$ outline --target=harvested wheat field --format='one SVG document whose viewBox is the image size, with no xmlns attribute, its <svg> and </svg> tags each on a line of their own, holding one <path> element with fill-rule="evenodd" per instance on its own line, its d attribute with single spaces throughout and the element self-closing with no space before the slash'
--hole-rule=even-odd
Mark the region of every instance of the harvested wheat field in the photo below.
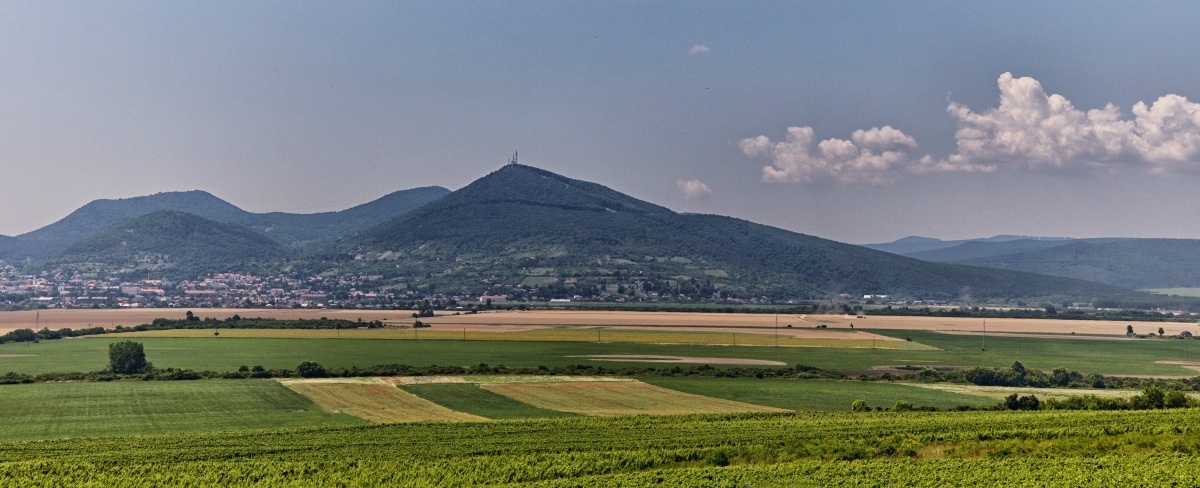
<svg viewBox="0 0 1200 488">
<path fill-rule="evenodd" d="M 772 412 L 785 411 L 780 409 L 680 392 L 640 382 L 565 382 L 561 383 L 526 383 L 484 384 L 479 387 L 535 407 L 593 416 L 612 416 L 645 414 L 660 415 L 749 412 Z"/>
<path fill-rule="evenodd" d="M 620 377 L 592 376 L 535 375 L 462 375 L 460 376 L 413 376 L 379 377 L 378 380 L 395 385 L 451 384 L 542 383 L 583 382 L 636 382 L 636 379 Z"/>
<path fill-rule="evenodd" d="M 773 333 L 776 314 L 725 313 L 633 312 L 587 311 L 504 311 L 455 316 L 440 316 L 426 320 L 435 324 L 532 325 L 608 326 L 699 327 L 737 328 L 750 327 L 765 329 L 763 333 Z M 807 329 L 815 333 L 830 333 L 866 330 L 982 331 L 983 319 L 977 318 L 908 317 L 867 315 L 860 318 L 853 315 L 813 315 L 777 314 L 781 334 L 797 335 Z M 1131 324 L 1138 334 L 1156 333 L 1159 327 L 1163 327 L 1168 335 L 1174 335 L 1185 330 L 1200 334 L 1200 326 L 1195 323 L 1036 319 L 987 319 L 988 332 L 1069 334 L 1124 335 L 1126 326 Z M 826 329 L 812 330 L 819 325 L 827 325 Z"/>
<path fill-rule="evenodd" d="M 285 386 L 311 399 L 327 412 L 344 413 L 373 422 L 382 423 L 432 421 L 487 421 L 481 417 L 451 410 L 402 390 L 393 385 L 374 378 L 351 378 L 343 379 L 280 380 Z"/>
<path fill-rule="evenodd" d="M 183 319 L 186 311 L 191 310 L 197 317 L 225 319 L 236 314 L 248 318 L 303 319 L 318 319 L 322 317 L 355 321 L 361 318 L 365 321 L 381 320 L 390 323 L 408 325 L 412 323 L 411 311 L 296 309 L 163 309 L 138 308 L 134 309 L 46 309 L 38 311 L 10 311 L 0 312 L 0 333 L 23 328 L 32 329 L 46 327 L 52 329 L 70 328 L 75 329 L 100 326 L 110 328 L 120 325 L 128 327 L 149 323 L 158 318 Z"/>
</svg>

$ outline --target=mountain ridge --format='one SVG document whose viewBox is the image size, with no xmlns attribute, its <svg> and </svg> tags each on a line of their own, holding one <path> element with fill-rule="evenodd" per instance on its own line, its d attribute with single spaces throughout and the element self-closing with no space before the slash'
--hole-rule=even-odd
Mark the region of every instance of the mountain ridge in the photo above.
<svg viewBox="0 0 1200 488">
<path fill-rule="evenodd" d="M 695 288 L 736 290 L 742 296 L 762 294 L 778 297 L 826 298 L 841 293 L 915 295 L 949 300 L 967 294 L 1000 297 L 1010 293 L 1002 288 L 1011 285 L 1029 288 L 1032 294 L 1110 295 L 1125 292 L 1114 287 L 1024 273 L 926 262 L 784 230 L 730 217 L 678 213 L 594 183 L 581 181 L 523 165 L 507 165 L 428 205 L 340 242 L 342 252 L 355 257 L 355 264 L 339 263 L 339 269 L 370 269 L 372 260 L 388 261 L 374 269 L 407 275 L 406 283 L 425 280 L 441 288 L 491 282 L 544 282 L 562 288 L 584 289 L 619 280 L 649 282 L 657 289 L 662 281 Z M 551 275 L 540 278 L 519 271 L 532 269 Z"/>
<path fill-rule="evenodd" d="M 244 226 L 265 232 L 286 244 L 291 244 L 343 235 L 365 229 L 448 194 L 448 189 L 432 186 L 396 191 L 374 200 L 341 211 L 301 214 L 279 212 L 257 213 L 249 212 L 202 190 L 175 192 L 162 192 L 150 195 L 119 199 L 101 199 L 92 201 L 53 223 L 7 240 L 0 240 L 0 257 L 12 260 L 47 258 L 88 236 L 130 219 L 158 211 L 166 210 L 190 213 L 213 221 Z"/>
</svg>

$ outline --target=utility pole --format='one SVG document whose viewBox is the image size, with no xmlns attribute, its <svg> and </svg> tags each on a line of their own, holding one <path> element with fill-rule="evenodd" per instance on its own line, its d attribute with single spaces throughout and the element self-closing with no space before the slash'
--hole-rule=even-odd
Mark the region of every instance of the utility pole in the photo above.
<svg viewBox="0 0 1200 488">
<path fill-rule="evenodd" d="M 983 322 L 983 327 L 982 346 L 982 351 L 986 351 L 986 319 L 984 319 Z"/>
<path fill-rule="evenodd" d="M 774 331 L 775 347 L 779 347 L 779 335 L 778 314 L 775 314 L 775 326 Z"/>
</svg>

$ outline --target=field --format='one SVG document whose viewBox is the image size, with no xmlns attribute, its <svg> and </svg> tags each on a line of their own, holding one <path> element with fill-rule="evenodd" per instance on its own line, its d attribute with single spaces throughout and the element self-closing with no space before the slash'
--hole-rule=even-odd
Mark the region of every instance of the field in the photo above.
<svg viewBox="0 0 1200 488">
<path fill-rule="evenodd" d="M 861 319 L 851 315 L 813 315 L 746 313 L 646 312 L 540 310 L 536 311 L 490 311 L 474 314 L 439 313 L 437 317 L 420 319 L 425 322 L 460 331 L 465 326 L 514 326 L 633 327 L 637 326 L 694 328 L 699 327 L 774 329 L 777 319 L 781 332 L 790 324 L 795 329 L 811 329 L 824 323 L 832 331 L 849 331 L 851 323 L 857 329 L 891 330 L 982 331 L 982 319 L 964 318 L 866 316 Z M 48 327 L 52 329 L 123 325 L 130 326 L 151 322 L 155 317 L 182 318 L 185 309 L 72 309 L 48 309 L 40 311 L 40 322 L 35 311 L 0 312 L 0 333 L 17 328 Z M 1187 330 L 1197 334 L 1200 330 L 1196 323 L 1178 323 L 1037 319 L 989 319 L 987 325 L 989 331 L 1002 332 L 1101 335 L 1124 335 L 1126 325 L 1133 325 L 1138 333 L 1151 333 L 1162 327 L 1171 335 Z M 391 325 L 407 326 L 412 324 L 411 311 L 399 310 L 275 309 L 192 309 L 198 317 L 226 318 L 236 314 L 245 317 L 269 317 L 281 319 L 320 318 L 355 320 L 380 320 Z"/>
<path fill-rule="evenodd" d="M 1035 394 L 1041 399 L 1072 394 L 1133 395 L 1131 390 L 1012 389 L 950 384 L 907 384 L 890 382 L 667 376 L 645 372 L 706 364 L 723 374 L 734 368 L 790 368 L 805 365 L 842 371 L 851 377 L 905 365 L 952 367 L 1009 367 L 1015 360 L 1032 369 L 1067 368 L 1085 373 L 1193 377 L 1200 361 L 1192 340 L 1124 337 L 1125 323 L 989 320 L 986 339 L 973 321 L 899 317 L 781 316 L 778 330 L 773 315 L 609 312 L 497 312 L 429 318 L 432 328 L 410 329 L 412 319 L 396 313 L 298 311 L 296 316 L 387 320 L 398 327 L 369 330 L 191 330 L 139 332 L 0 345 L 0 372 L 32 373 L 98 371 L 107 365 L 107 344 L 128 338 L 142 343 L 155 367 L 227 372 L 244 365 L 280 370 L 313 360 L 332 370 L 385 364 L 567 368 L 583 364 L 606 371 L 595 375 L 442 375 L 387 378 L 82 382 L 0 386 L 0 407 L 10 421 L 0 427 L 0 485 L 258 485 L 769 486 L 986 484 L 1000 486 L 1110 484 L 1200 483 L 1200 476 L 1178 468 L 1200 451 L 1200 409 L 1148 412 L 792 413 L 797 410 L 846 412 L 855 399 L 885 409 L 900 401 L 943 409 L 994 404 L 1008 394 Z M 200 310 L 200 316 L 273 316 L 269 312 Z M 1193 324 L 1134 324 L 1138 332 L 1194 328 Z M 93 311 L 59 316 L 43 310 L 42 320 L 94 320 Z M 640 368 L 638 377 L 610 375 L 621 368 Z M 20 321 L 0 313 L 0 323 L 16 324 Z M 11 442 L 66 437 L 71 441 Z"/>
<path fill-rule="evenodd" d="M 1141 290 L 1151 293 L 1180 296 L 1189 297 L 1200 297 L 1200 288 L 1160 288 L 1156 289 L 1151 289 Z"/>
<path fill-rule="evenodd" d="M 433 421 L 482 421 L 484 418 L 452 410 L 397 388 L 393 385 L 370 378 L 355 379 L 317 380 L 302 379 L 280 380 L 285 386 L 311 399 L 324 410 L 331 413 L 343 413 L 377 423 Z"/>
<path fill-rule="evenodd" d="M 916 406 L 929 406 L 948 409 L 958 406 L 994 405 L 998 401 L 960 392 L 920 388 L 919 385 L 910 385 L 882 382 L 762 379 L 729 378 L 645 377 L 643 381 L 657 386 L 699 395 L 791 410 L 810 411 L 848 411 L 852 402 L 859 399 L 867 400 L 871 407 L 890 407 L 898 401 L 906 401 Z"/>
<path fill-rule="evenodd" d="M 100 370 L 107 365 L 107 344 L 132 337 L 145 345 L 148 358 L 155 366 L 230 372 L 242 365 L 261 365 L 269 369 L 290 369 L 304 361 L 315 361 L 332 368 L 389 364 L 470 366 L 483 363 L 513 367 L 564 366 L 583 364 L 608 367 L 672 367 L 666 362 L 611 362 L 588 356 L 614 355 L 667 356 L 763 360 L 849 371 L 867 371 L 884 366 L 904 365 L 1009 367 L 1016 360 L 1028 367 L 1049 371 L 1060 366 L 1085 373 L 1126 375 L 1195 376 L 1197 372 L 1180 364 L 1200 361 L 1200 347 L 1195 340 L 1158 339 L 1116 340 L 1055 339 L 1034 337 L 987 337 L 987 351 L 981 351 L 981 337 L 918 331 L 887 331 L 878 332 L 923 345 L 921 350 L 853 348 L 686 345 L 632 343 L 442 340 L 306 339 L 242 339 L 230 337 L 160 338 L 119 334 L 33 343 L 12 343 L 0 345 L 0 372 L 33 373 Z"/>
<path fill-rule="evenodd" d="M 12 486 L 175 486 L 179 485 L 308 486 L 731 486 L 934 486 L 957 485 L 996 486 L 1194 486 L 1200 483 L 1200 472 L 1189 467 L 1200 449 L 1200 409 L 1159 412 L 980 412 L 921 414 L 763 414 L 551 419 L 474 423 L 419 423 L 347 428 L 165 435 L 135 438 L 99 438 L 49 442 L 0 444 L 0 480 Z"/>
<path fill-rule="evenodd" d="M 640 382 L 559 382 L 555 383 L 496 383 L 480 385 L 483 389 L 538 408 L 594 416 L 610 416 L 651 414 L 658 415 L 673 415 L 699 413 L 722 413 L 779 411 L 779 409 L 679 392 Z"/>
<path fill-rule="evenodd" d="M 413 384 L 400 386 L 401 389 L 454 410 L 494 420 L 566 417 L 577 415 L 572 413 L 540 408 L 514 400 L 481 388 L 479 384 L 461 383 L 446 383 L 438 384 L 431 383 L 427 384 Z"/>
<path fill-rule="evenodd" d="M 324 413 L 312 402 L 271 380 L 79 383 L 62 383 L 0 386 L 0 412 L 4 412 L 5 421 L 0 423 L 0 440 L 7 441 L 75 437 L 278 428 L 312 426 L 353 425 L 362 422 L 350 416 Z"/>
<path fill-rule="evenodd" d="M 918 343 L 908 342 L 891 337 L 859 331 L 784 331 L 777 335 L 762 330 L 727 328 L 711 331 L 691 329 L 660 329 L 596 327 L 541 327 L 519 328 L 512 326 L 466 326 L 453 330 L 440 325 L 438 328 L 405 329 L 360 329 L 344 330 L 322 329 L 231 329 L 216 331 L 209 329 L 189 329 L 161 330 L 124 333 L 129 337 L 187 338 L 214 337 L 214 331 L 227 338 L 303 338 L 308 339 L 329 338 L 399 340 L 520 341 L 531 342 L 592 342 L 617 343 L 707 345 L 868 348 L 918 350 L 928 348 Z"/>
</svg>

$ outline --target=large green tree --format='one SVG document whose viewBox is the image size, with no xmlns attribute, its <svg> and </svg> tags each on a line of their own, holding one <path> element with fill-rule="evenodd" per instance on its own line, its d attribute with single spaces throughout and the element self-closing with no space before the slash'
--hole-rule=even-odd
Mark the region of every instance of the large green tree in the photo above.
<svg viewBox="0 0 1200 488">
<path fill-rule="evenodd" d="M 129 340 L 110 344 L 109 349 L 110 364 L 109 368 L 113 373 L 122 374 L 136 374 L 143 373 L 151 369 L 151 364 L 146 359 L 143 344 Z"/>
</svg>

